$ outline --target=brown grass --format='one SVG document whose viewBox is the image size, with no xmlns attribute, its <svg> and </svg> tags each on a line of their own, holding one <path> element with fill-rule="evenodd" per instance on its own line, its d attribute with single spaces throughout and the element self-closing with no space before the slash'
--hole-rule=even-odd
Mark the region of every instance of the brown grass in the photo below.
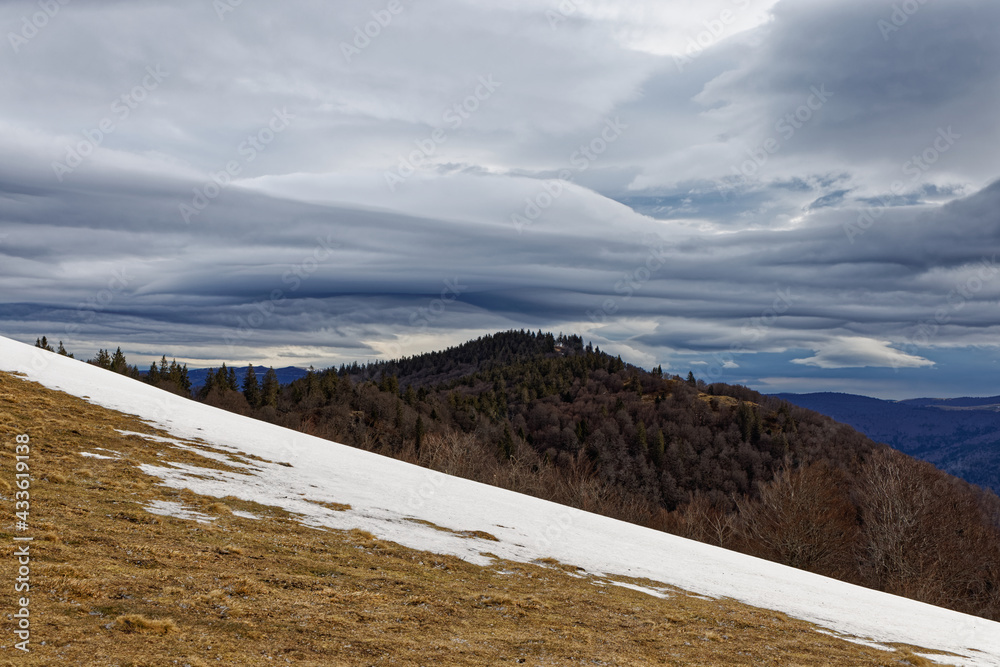
<svg viewBox="0 0 1000 667">
<path fill-rule="evenodd" d="M 146 633 L 162 635 L 173 633 L 178 631 L 177 625 L 174 621 L 169 619 L 163 620 L 153 620 L 139 614 L 122 615 L 115 619 L 115 626 L 123 632 L 131 634 L 134 633 Z"/>
<path fill-rule="evenodd" d="M 346 504 L 331 502 L 312 500 L 307 501 L 321 506 L 334 511 L 348 511 L 352 509 L 350 505 Z"/>
<path fill-rule="evenodd" d="M 453 534 L 462 537 L 471 539 L 476 538 L 491 541 L 499 541 L 498 538 L 487 532 L 478 530 L 456 530 L 449 528 L 440 526 L 432 522 L 426 520 L 413 518 L 406 518 L 407 521 L 427 526 L 439 531 Z"/>
<path fill-rule="evenodd" d="M 572 575 L 575 567 L 544 559 L 536 565 L 496 560 L 493 566 L 479 567 L 450 556 L 417 551 L 378 539 L 366 531 L 324 531 L 304 527 L 284 510 L 226 497 L 225 508 L 253 512 L 260 520 L 245 519 L 218 508 L 224 501 L 160 486 L 136 468 L 142 463 L 163 463 L 156 453 L 169 450 L 170 460 L 208 467 L 226 467 L 192 452 L 119 434 L 114 429 L 167 435 L 138 420 L 0 373 L 0 411 L 9 417 L 0 424 L 0 478 L 12 479 L 14 435 L 31 435 L 31 522 L 35 535 L 52 533 L 57 539 L 32 542 L 32 652 L 25 656 L 8 654 L 11 635 L 0 637 L 4 659 L 16 657 L 16 665 L 341 665 L 682 665 L 821 665 L 870 666 L 924 664 L 909 652 L 890 653 L 852 644 L 776 612 L 672 591 L 666 600 Z M 141 508 L 156 499 L 175 501 L 217 517 L 212 526 L 149 514 Z M 11 581 L 14 562 L 9 521 L 0 528 L 0 581 Z M 120 460 L 86 459 L 87 476 L 78 453 L 97 446 L 121 452 Z M 10 613 L 14 593 L 6 586 L 0 597 L 0 613 Z M 5 491 L 0 507 L 8 512 L 11 498 Z M 623 581 L 662 588 L 657 582 Z"/>
</svg>

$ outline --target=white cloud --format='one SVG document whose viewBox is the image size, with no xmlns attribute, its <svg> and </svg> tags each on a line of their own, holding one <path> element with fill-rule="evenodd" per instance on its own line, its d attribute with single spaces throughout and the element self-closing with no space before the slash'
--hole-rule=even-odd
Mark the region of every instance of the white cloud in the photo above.
<svg viewBox="0 0 1000 667">
<path fill-rule="evenodd" d="M 861 337 L 842 337 L 821 345 L 815 350 L 816 354 L 812 357 L 792 360 L 792 363 L 814 366 L 825 369 L 872 367 L 915 368 L 933 366 L 934 362 L 919 356 L 911 355 L 891 347 L 891 342 Z"/>
</svg>

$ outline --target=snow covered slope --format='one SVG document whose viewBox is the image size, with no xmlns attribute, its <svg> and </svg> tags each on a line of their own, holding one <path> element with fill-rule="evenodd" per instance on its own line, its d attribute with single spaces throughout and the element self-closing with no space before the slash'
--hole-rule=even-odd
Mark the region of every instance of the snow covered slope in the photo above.
<svg viewBox="0 0 1000 667">
<path fill-rule="evenodd" d="M 428 470 L 198 404 L 101 369 L 0 337 L 0 370 L 22 373 L 48 387 L 79 396 L 102 406 L 138 416 L 186 441 L 201 439 L 199 453 L 211 458 L 231 451 L 255 455 L 274 463 L 258 462 L 237 473 L 170 463 L 168 449 L 162 465 L 142 468 L 166 484 L 217 497 L 230 495 L 298 513 L 305 524 L 341 529 L 360 528 L 404 546 L 454 555 L 475 563 L 489 563 L 492 555 L 523 562 L 548 557 L 583 568 L 592 574 L 645 578 L 712 597 L 727 597 L 819 624 L 833 632 L 880 643 L 903 643 L 962 655 L 948 664 L 981 666 L 1000 665 L 1000 624 L 870 590 L 685 539 Z M 350 511 L 332 511 L 319 505 L 325 503 L 350 504 Z M 484 531 L 500 541 L 468 537 L 468 531 Z M 411 520 L 416 518 L 456 532 L 443 531 Z M 150 511 L 172 512 L 171 508 L 157 506 Z"/>
</svg>

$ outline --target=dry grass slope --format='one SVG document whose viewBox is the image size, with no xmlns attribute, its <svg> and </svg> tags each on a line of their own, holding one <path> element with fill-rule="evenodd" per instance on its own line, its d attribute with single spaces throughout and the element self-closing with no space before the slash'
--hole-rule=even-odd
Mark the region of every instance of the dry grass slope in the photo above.
<svg viewBox="0 0 1000 667">
<path fill-rule="evenodd" d="M 198 452 L 119 433 L 115 429 L 167 436 L 134 417 L 114 412 L 0 372 L 0 507 L 12 516 L 13 438 L 22 432 L 31 436 L 33 561 L 31 602 L 33 650 L 27 656 L 13 650 L 9 627 L 0 636 L 0 664 L 21 665 L 432 665 L 860 665 L 925 664 L 905 650 L 889 654 L 815 632 L 809 624 L 726 600 L 708 600 L 676 590 L 664 599 L 574 576 L 575 568 L 548 560 L 534 564 L 502 562 L 486 567 L 381 541 L 362 531 L 338 532 L 305 528 L 284 511 L 231 498 L 219 499 L 161 487 L 137 469 L 138 464 L 172 461 L 225 469 L 226 464 L 199 456 Z M 153 500 L 177 502 L 212 519 L 208 524 L 151 514 L 143 508 Z M 0 521 L 0 582 L 12 581 L 12 520 Z M 0 600 L 5 625 L 14 603 L 12 587 L 4 586 Z M 120 454 L 107 460 L 80 456 L 99 447 Z M 249 511 L 261 519 L 246 519 L 232 512 Z"/>
</svg>

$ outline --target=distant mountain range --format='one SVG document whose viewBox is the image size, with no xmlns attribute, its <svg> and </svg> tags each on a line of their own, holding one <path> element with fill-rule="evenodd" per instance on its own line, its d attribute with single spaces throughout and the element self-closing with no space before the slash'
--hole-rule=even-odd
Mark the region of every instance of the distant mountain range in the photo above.
<svg viewBox="0 0 1000 667">
<path fill-rule="evenodd" d="M 274 369 L 281 385 L 288 384 L 307 375 L 308 370 L 292 366 Z M 188 376 L 192 384 L 192 388 L 196 390 L 205 384 L 207 376 L 210 370 L 214 372 L 218 370 L 216 367 L 211 369 L 188 369 Z M 262 381 L 264 376 L 268 369 L 266 366 L 254 366 L 258 381 Z M 235 367 L 236 374 L 241 384 L 246 374 L 248 367 Z"/>
<path fill-rule="evenodd" d="M 774 395 L 806 409 L 814 410 L 855 428 L 877 442 L 882 442 L 916 458 L 930 462 L 949 473 L 1000 493 L 1000 397 L 940 399 L 926 398 L 892 401 L 841 393 L 784 394 Z"/>
</svg>

